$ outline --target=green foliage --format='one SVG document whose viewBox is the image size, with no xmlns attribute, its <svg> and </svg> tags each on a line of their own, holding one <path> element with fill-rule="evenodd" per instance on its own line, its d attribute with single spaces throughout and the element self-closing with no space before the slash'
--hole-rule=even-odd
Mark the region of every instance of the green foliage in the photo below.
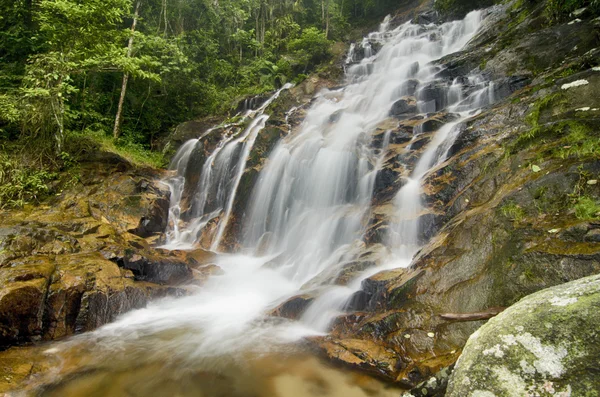
<svg viewBox="0 0 600 397">
<path fill-rule="evenodd" d="M 395 0 L 357 0 L 350 3 L 344 0 L 175 0 L 167 2 L 160 0 L 15 0 L 0 3 L 0 140 L 30 142 L 42 144 L 45 160 L 53 164 L 67 162 L 60 156 L 66 152 L 76 157 L 72 143 L 87 134 L 100 147 L 118 152 L 138 163 L 164 165 L 164 159 L 150 154 L 159 134 L 163 134 L 182 121 L 209 115 L 225 114 L 240 97 L 272 91 L 289 81 L 299 82 L 332 58 L 332 41 L 345 39 L 351 26 L 369 25 L 398 6 Z M 113 126 L 124 73 L 130 77 L 125 97 L 120 140 L 112 143 L 109 137 Z M 134 12 L 139 2 L 140 6 L 130 57 L 127 50 Z"/>
<path fill-rule="evenodd" d="M 585 220 L 591 220 L 600 219 L 600 201 L 594 199 L 588 196 L 580 196 L 577 200 L 574 206 L 575 214 L 578 219 Z"/>
<path fill-rule="evenodd" d="M 573 11 L 585 7 L 589 7 L 594 15 L 598 15 L 600 12 L 600 0 L 548 0 L 546 4 L 546 13 L 549 20 L 554 23 L 562 22 L 568 19 Z"/>
<path fill-rule="evenodd" d="M 315 28 L 308 28 L 303 31 L 300 37 L 291 41 L 288 46 L 296 63 L 301 69 L 303 73 L 313 68 L 320 63 L 327 61 L 331 58 L 331 50 L 332 42 L 328 40 L 324 33 Z"/>
<path fill-rule="evenodd" d="M 57 174 L 46 169 L 33 166 L 24 165 L 16 156 L 11 156 L 4 154 L 0 154 L 0 208 L 20 207 L 29 202 L 37 202 L 42 199 L 50 193 L 51 189 L 49 184 L 57 178 Z"/>
<path fill-rule="evenodd" d="M 21 112 L 19 108 L 18 103 L 16 96 L 8 94 L 0 94 L 0 140 L 6 133 L 2 127 L 5 126 L 9 126 L 18 123 L 21 117 Z M 6 135 L 5 138 L 9 138 Z"/>
<path fill-rule="evenodd" d="M 519 136 L 515 145 L 525 145 L 532 142 L 536 138 L 544 131 L 544 127 L 540 123 L 540 118 L 543 111 L 552 107 L 553 106 L 562 106 L 562 98 L 561 94 L 555 93 L 539 99 L 534 103 L 532 109 L 525 119 L 527 123 L 531 126 L 531 128 Z"/>
</svg>

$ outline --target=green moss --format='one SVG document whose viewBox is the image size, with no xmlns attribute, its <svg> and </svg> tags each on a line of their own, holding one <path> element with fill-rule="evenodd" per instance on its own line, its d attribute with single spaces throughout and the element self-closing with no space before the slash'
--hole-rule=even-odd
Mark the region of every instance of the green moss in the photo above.
<svg viewBox="0 0 600 397">
<path fill-rule="evenodd" d="M 479 66 L 480 70 L 484 70 L 486 66 L 487 62 L 487 61 L 484 57 L 481 61 Z"/>
<path fill-rule="evenodd" d="M 575 214 L 578 219 L 585 220 L 593 220 L 600 219 L 600 202 L 588 196 L 582 196 L 577 199 L 576 203 L 574 206 Z"/>
<path fill-rule="evenodd" d="M 559 102 L 561 98 L 561 94 L 555 93 L 541 98 L 534 103 L 532 111 L 526 116 L 526 120 L 533 128 L 539 125 L 540 118 L 542 111 L 546 109 Z"/>
<path fill-rule="evenodd" d="M 525 120 L 531 127 L 531 128 L 519 136 L 516 142 L 516 146 L 523 146 L 530 142 L 539 135 L 543 128 L 540 124 L 541 115 L 543 111 L 561 102 L 561 94 L 552 94 L 538 100 L 533 104 L 532 109 L 526 117 Z"/>
<path fill-rule="evenodd" d="M 569 132 L 567 136 L 562 139 L 562 146 L 555 152 L 556 156 L 562 159 L 570 158 L 599 157 L 600 155 L 600 138 L 589 125 L 576 121 L 566 121 L 561 123 L 560 127 L 567 128 Z"/>
<path fill-rule="evenodd" d="M 560 78 L 565 78 L 577 73 L 577 70 L 572 67 L 570 67 L 561 71 L 558 76 Z"/>
<path fill-rule="evenodd" d="M 509 202 L 501 207 L 500 210 L 503 216 L 512 221 L 516 223 L 522 221 L 525 217 L 525 212 L 520 206 L 513 202 Z"/>
</svg>

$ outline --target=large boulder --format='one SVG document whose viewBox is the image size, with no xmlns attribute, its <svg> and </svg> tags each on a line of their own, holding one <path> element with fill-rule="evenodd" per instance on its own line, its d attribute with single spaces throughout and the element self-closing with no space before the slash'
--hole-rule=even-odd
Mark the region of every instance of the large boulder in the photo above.
<svg viewBox="0 0 600 397">
<path fill-rule="evenodd" d="M 169 189 L 157 180 L 161 175 L 155 170 L 137 168 L 118 156 L 109 156 L 98 153 L 81 164 L 82 172 L 81 183 L 67 189 L 47 203 L 23 210 L 0 211 L 0 343 L 0 348 L 23 343 L 60 338 L 76 333 L 88 331 L 112 321 L 119 315 L 131 310 L 145 306 L 149 300 L 163 296 L 185 294 L 188 290 L 182 283 L 201 283 L 207 274 L 215 269 L 204 267 L 212 261 L 211 255 L 201 251 L 183 252 L 160 250 L 152 246 L 162 234 L 167 222 L 169 199 Z"/>
<path fill-rule="evenodd" d="M 16 343 L 40 340 L 50 340 L 81 332 L 92 330 L 113 320 L 119 315 L 132 309 L 143 307 L 152 298 L 169 294 L 168 288 L 149 283 L 135 282 L 132 274 L 124 271 L 98 253 L 57 255 L 54 259 L 47 256 L 32 256 L 20 258 L 5 262 L 0 268 L 0 346 L 8 346 Z"/>
<path fill-rule="evenodd" d="M 593 396 L 600 390 L 600 379 L 597 374 L 600 345 L 597 340 L 600 329 L 598 314 L 600 307 L 600 274 L 543 290 L 526 297 L 490 321 L 470 337 L 451 377 L 446 397 L 493 396 Z"/>
</svg>

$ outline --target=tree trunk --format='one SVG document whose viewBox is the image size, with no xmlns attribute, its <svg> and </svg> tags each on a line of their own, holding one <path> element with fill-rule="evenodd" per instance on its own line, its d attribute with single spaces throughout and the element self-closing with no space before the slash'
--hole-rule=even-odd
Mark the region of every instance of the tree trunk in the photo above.
<svg viewBox="0 0 600 397">
<path fill-rule="evenodd" d="M 125 73 L 123 77 L 121 91 L 114 125 L 113 134 L 114 139 L 118 138 L 120 134 L 121 123 L 123 107 L 125 97 L 129 78 L 129 74 Z M 137 0 L 136 6 L 133 20 L 131 30 L 131 34 L 129 38 L 127 50 L 127 56 L 128 58 L 132 56 L 133 45 L 134 35 L 139 15 L 139 9 L 141 4 L 141 0 Z"/>
<path fill-rule="evenodd" d="M 329 0 L 327 0 L 325 6 L 326 8 L 325 33 L 327 39 L 328 37 L 330 17 L 329 4 Z"/>
<path fill-rule="evenodd" d="M 168 24 L 167 13 L 167 0 L 163 0 L 164 16 L 164 25 L 165 23 L 164 30 L 164 37 L 168 36 L 167 35 Z"/>
<path fill-rule="evenodd" d="M 260 6 L 259 8 L 256 12 L 256 40 L 259 44 L 260 40 L 260 33 L 259 24 L 260 10 Z M 256 47 L 255 50 L 255 56 L 258 57 L 258 47 Z"/>
<path fill-rule="evenodd" d="M 499 314 L 507 308 L 505 307 L 493 307 L 481 312 L 471 313 L 447 313 L 439 314 L 439 318 L 440 317 L 445 320 L 459 322 L 473 321 L 486 320 L 491 318 Z"/>
<path fill-rule="evenodd" d="M 64 115 L 65 111 L 64 100 L 63 96 L 59 94 L 56 99 L 56 105 L 53 98 L 50 101 L 54 117 L 57 124 L 58 129 L 55 134 L 55 138 L 56 144 L 55 146 L 56 154 L 59 155 L 63 152 L 64 136 Z M 60 78 L 58 86 L 60 87 L 62 84 L 62 78 Z"/>
</svg>

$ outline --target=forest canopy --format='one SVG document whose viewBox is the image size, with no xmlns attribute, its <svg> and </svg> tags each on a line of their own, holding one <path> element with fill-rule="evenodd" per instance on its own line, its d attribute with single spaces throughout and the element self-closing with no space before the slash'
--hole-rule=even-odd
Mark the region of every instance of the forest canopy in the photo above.
<svg viewBox="0 0 600 397">
<path fill-rule="evenodd" d="M 226 113 L 239 98 L 272 90 L 289 81 L 299 81 L 322 64 L 330 62 L 332 42 L 346 40 L 351 27 L 374 23 L 397 4 L 391 0 L 17 0 L 0 4 L 0 142 L 22 139 L 47 144 L 56 155 L 61 155 L 69 134 L 82 134 L 107 139 L 113 136 L 117 143 L 150 148 L 156 135 L 187 119 Z"/>
</svg>

